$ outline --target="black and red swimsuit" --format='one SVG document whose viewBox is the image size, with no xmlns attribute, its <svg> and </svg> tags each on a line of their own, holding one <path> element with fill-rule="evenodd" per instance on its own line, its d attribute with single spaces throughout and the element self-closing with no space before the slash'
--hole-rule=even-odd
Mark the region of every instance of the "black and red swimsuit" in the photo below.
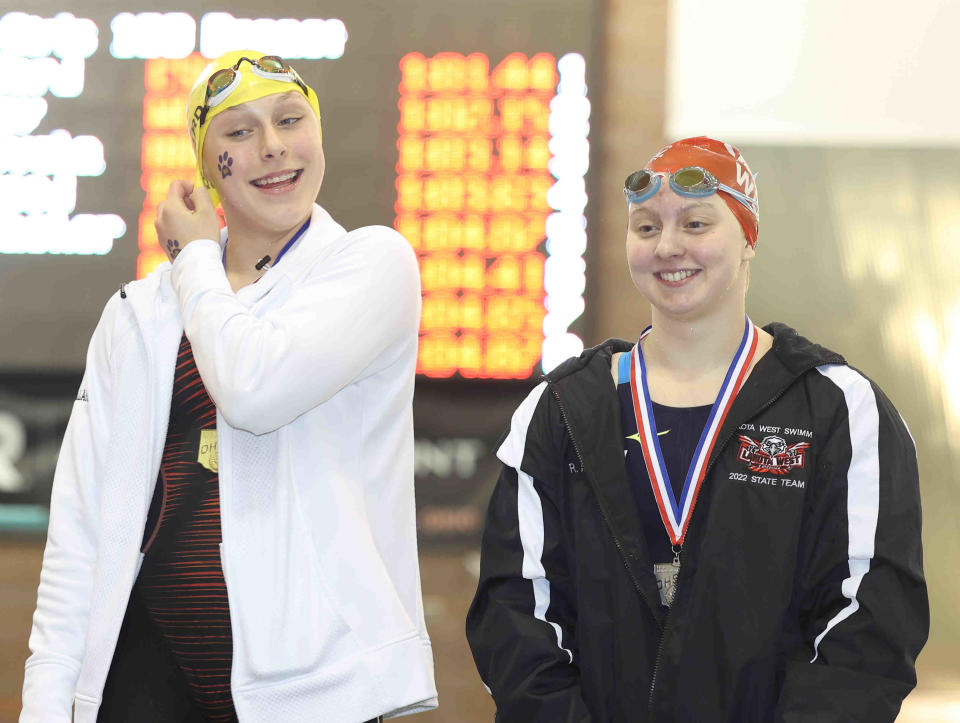
<svg viewBox="0 0 960 723">
<path fill-rule="evenodd" d="M 216 409 L 200 378 L 188 339 L 182 336 L 175 371 L 169 423 L 160 472 L 145 531 L 144 558 L 135 591 L 183 677 L 187 694 L 205 720 L 236 721 L 230 689 L 232 639 L 228 599 L 219 550 L 221 535 L 218 476 L 215 451 L 203 450 L 206 467 L 199 460 L 202 445 L 207 448 L 216 429 Z"/>
</svg>

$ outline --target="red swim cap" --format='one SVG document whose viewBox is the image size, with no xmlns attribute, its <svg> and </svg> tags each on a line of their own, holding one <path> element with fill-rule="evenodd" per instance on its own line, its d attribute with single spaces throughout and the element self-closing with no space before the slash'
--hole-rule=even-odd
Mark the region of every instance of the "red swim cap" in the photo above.
<svg viewBox="0 0 960 723">
<path fill-rule="evenodd" d="M 712 172 L 720 182 L 741 192 L 754 200 L 759 208 L 757 188 L 753 174 L 739 150 L 732 145 L 704 136 L 679 140 L 656 153 L 646 164 L 645 169 L 668 174 L 689 166 L 698 166 Z M 737 218 L 751 247 L 755 247 L 758 239 L 759 216 L 721 188 L 718 192 L 723 200 Z"/>
</svg>

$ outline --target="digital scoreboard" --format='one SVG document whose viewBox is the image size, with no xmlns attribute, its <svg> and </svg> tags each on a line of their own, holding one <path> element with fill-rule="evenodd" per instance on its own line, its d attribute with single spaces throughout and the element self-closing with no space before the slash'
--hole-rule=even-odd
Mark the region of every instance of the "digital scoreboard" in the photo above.
<svg viewBox="0 0 960 723">
<path fill-rule="evenodd" d="M 578 312 L 566 322 L 572 322 L 583 310 L 583 205 L 565 214 L 564 199 L 553 192 L 565 179 L 558 158 L 571 149 L 582 156 L 578 175 L 581 191 L 588 158 L 587 140 L 589 105 L 585 96 L 584 61 L 579 54 L 567 54 L 559 61 L 551 54 L 510 53 L 492 68 L 487 54 L 441 53 L 429 58 L 415 51 L 401 58 L 400 109 L 397 174 L 396 228 L 414 245 L 420 260 L 423 302 L 418 373 L 441 378 L 457 373 L 466 378 L 529 378 L 542 356 L 578 354 L 577 339 L 547 320 L 545 285 L 553 286 L 551 319 L 561 315 L 563 302 Z M 555 283 L 572 268 L 581 275 L 571 287 Z M 563 89 L 575 86 L 578 104 L 564 104 Z M 556 239 L 572 236 L 582 242 L 573 249 Z M 546 238 L 549 220 L 554 238 Z"/>
</svg>

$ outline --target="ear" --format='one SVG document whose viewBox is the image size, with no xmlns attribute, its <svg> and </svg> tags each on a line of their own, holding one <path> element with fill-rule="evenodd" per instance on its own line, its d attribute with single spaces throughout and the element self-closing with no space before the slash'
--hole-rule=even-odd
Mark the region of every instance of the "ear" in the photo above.
<svg viewBox="0 0 960 723">
<path fill-rule="evenodd" d="M 741 261 L 747 261 L 752 260 L 755 256 L 755 249 L 745 238 L 744 246 L 741 255 Z"/>
</svg>

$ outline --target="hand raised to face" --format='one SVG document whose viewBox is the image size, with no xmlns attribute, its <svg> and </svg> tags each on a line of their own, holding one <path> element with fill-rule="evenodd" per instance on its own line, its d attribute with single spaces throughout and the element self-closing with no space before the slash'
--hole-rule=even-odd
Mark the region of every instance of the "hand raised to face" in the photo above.
<svg viewBox="0 0 960 723">
<path fill-rule="evenodd" d="M 166 200 L 159 204 L 155 224 L 159 243 L 171 262 L 191 242 L 200 239 L 219 240 L 219 222 L 208 192 L 204 187 L 194 188 L 188 181 L 176 180 L 171 183 Z"/>
</svg>

